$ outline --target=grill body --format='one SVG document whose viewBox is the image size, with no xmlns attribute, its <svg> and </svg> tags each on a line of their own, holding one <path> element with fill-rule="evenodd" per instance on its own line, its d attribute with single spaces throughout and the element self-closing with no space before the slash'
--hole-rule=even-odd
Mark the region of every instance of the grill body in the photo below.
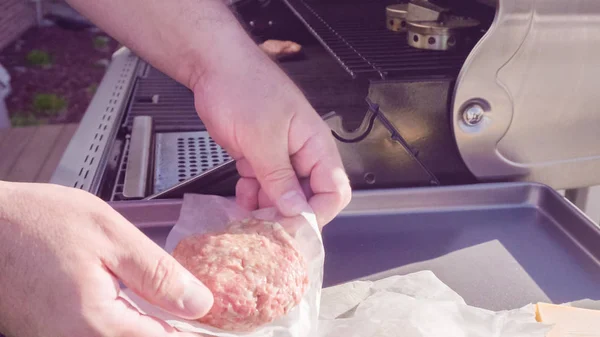
<svg viewBox="0 0 600 337">
<path fill-rule="evenodd" d="M 600 181 L 591 174 L 598 166 L 598 150 L 588 141 L 600 119 L 593 113 L 594 99 L 588 89 L 574 90 L 578 83 L 590 83 L 596 62 L 582 51 L 597 44 L 581 43 L 575 37 L 600 35 L 581 34 L 600 29 L 593 20 L 572 22 L 577 16 L 600 17 L 600 8 L 587 0 L 576 0 L 569 7 L 574 16 L 557 15 L 563 4 L 525 0 L 518 7 L 509 2 L 439 0 L 436 4 L 481 22 L 475 47 L 449 50 L 422 50 L 409 45 L 410 32 L 392 31 L 386 28 L 386 7 L 397 2 L 380 0 L 284 0 L 256 1 L 248 0 L 240 7 L 239 18 L 257 42 L 272 38 L 298 41 L 303 45 L 303 53 L 279 64 L 298 86 L 315 109 L 330 125 L 355 189 L 467 184 L 484 180 L 532 180 L 563 188 L 578 187 Z M 236 176 L 232 161 L 218 145 L 212 143 L 205 126 L 196 114 L 192 92 L 124 49 L 117 53 L 54 177 L 53 182 L 91 191 L 108 200 L 131 199 L 129 191 L 142 191 L 135 198 L 177 197 L 186 192 L 233 194 Z M 582 63 L 570 62 L 557 41 L 552 39 L 552 28 L 544 23 L 559 18 L 571 22 L 558 35 Z M 464 125 L 463 110 L 473 102 L 482 104 L 479 116 L 470 116 L 481 125 Z M 539 153 L 534 151 L 532 128 L 537 124 L 545 126 L 543 132 L 534 133 L 547 138 Z M 565 105 L 558 101 L 562 91 L 572 98 L 570 122 L 561 121 Z M 557 136 L 562 130 L 573 136 L 563 142 Z M 146 118 L 145 128 L 135 128 L 141 118 Z M 137 179 L 126 172 L 144 172 Z M 558 69 L 550 66 L 561 63 L 565 67 Z M 506 21 L 507 17 L 519 17 L 517 21 Z M 513 16 L 520 11 L 531 15 Z M 544 100 L 535 100 L 536 92 Z"/>
</svg>

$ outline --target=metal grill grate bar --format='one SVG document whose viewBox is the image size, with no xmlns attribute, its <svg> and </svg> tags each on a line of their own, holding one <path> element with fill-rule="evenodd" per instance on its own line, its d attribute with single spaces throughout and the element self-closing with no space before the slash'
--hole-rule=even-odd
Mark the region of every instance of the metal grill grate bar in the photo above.
<svg viewBox="0 0 600 337">
<path fill-rule="evenodd" d="M 123 149 L 123 153 L 121 159 L 120 159 L 116 177 L 111 196 L 110 201 L 117 201 L 124 200 L 123 191 L 124 190 L 125 174 L 129 152 L 130 139 L 131 138 L 127 137 Z"/>
<path fill-rule="evenodd" d="M 152 117 L 154 124 L 154 129 L 158 132 L 193 131 L 201 131 L 207 130 L 195 111 L 193 94 L 189 89 L 152 67 L 149 67 L 145 76 L 138 79 L 133 92 L 132 99 L 127 116 L 124 123 L 125 126 L 130 132 L 133 124 L 133 119 L 137 116 L 148 116 Z"/>
</svg>

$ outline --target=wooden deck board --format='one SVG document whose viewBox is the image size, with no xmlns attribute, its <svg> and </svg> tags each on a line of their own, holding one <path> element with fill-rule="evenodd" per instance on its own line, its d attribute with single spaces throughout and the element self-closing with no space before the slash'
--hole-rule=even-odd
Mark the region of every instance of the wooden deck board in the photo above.
<svg viewBox="0 0 600 337">
<path fill-rule="evenodd" d="M 59 124 L 38 127 L 35 133 L 30 139 L 26 147 L 22 151 L 18 159 L 12 167 L 7 176 L 7 181 L 24 182 L 30 182 L 34 181 L 52 151 L 64 125 Z"/>
<path fill-rule="evenodd" d="M 2 146 L 3 142 L 4 139 L 8 136 L 10 129 L 4 129 L 0 130 L 0 147 Z"/>
<path fill-rule="evenodd" d="M 68 124 L 64 126 L 64 127 L 52 151 L 43 165 L 38 175 L 35 179 L 36 182 L 49 182 L 64 153 L 65 150 L 76 130 L 77 130 L 78 124 Z"/>
<path fill-rule="evenodd" d="M 38 127 L 25 127 L 23 128 L 13 128 L 3 132 L 8 132 L 0 146 L 0 179 L 7 179 L 8 174 L 17 162 L 23 150 L 27 145 L 36 131 Z"/>
<path fill-rule="evenodd" d="M 9 181 L 32 182 L 48 182 L 57 166 L 69 142 L 77 128 L 77 124 L 59 124 L 34 127 L 29 127 L 0 130 L 0 179 Z"/>
</svg>

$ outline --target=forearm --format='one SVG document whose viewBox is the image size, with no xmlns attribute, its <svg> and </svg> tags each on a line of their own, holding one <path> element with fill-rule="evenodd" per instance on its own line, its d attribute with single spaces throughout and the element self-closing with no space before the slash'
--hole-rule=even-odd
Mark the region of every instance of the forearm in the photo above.
<svg viewBox="0 0 600 337">
<path fill-rule="evenodd" d="M 215 65 L 230 62 L 239 62 L 239 54 L 250 46 L 255 46 L 222 0 L 67 0 L 71 5 L 105 31 L 154 66 L 183 84 L 191 88 L 205 72 L 213 69 Z"/>
</svg>

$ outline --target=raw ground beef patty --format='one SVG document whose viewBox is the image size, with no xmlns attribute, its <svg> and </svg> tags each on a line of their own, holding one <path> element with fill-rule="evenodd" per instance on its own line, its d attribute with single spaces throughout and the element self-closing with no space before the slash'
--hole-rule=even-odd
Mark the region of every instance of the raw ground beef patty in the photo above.
<svg viewBox="0 0 600 337">
<path fill-rule="evenodd" d="M 306 263 L 294 246 L 291 237 L 279 224 L 255 219 L 250 219 L 232 223 L 225 233 L 217 234 L 206 234 L 191 236 L 180 241 L 173 252 L 174 258 L 206 285 L 214 294 L 214 303 L 210 312 L 198 321 L 226 330 L 235 331 L 250 331 L 261 325 L 268 323 L 286 314 L 299 303 L 308 286 L 308 280 Z"/>
</svg>

